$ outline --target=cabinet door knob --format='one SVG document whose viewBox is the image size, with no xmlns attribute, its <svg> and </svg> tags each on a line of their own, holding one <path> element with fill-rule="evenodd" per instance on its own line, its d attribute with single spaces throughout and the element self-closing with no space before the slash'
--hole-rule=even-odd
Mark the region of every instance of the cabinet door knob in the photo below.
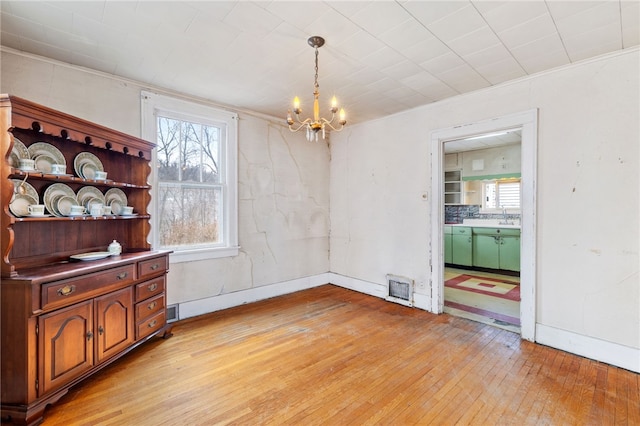
<svg viewBox="0 0 640 426">
<path fill-rule="evenodd" d="M 65 286 L 57 290 L 57 294 L 61 296 L 67 296 L 71 294 L 75 291 L 76 288 L 75 285 L 65 285 Z"/>
<path fill-rule="evenodd" d="M 87 340 L 91 340 L 93 336 L 93 334 L 90 330 L 88 333 L 87 331 L 86 338 L 87 336 Z"/>
<path fill-rule="evenodd" d="M 118 274 L 116 278 L 120 280 L 121 280 L 127 277 L 128 276 L 128 272 L 123 272 L 119 274 Z"/>
<path fill-rule="evenodd" d="M 98 330 L 100 335 L 103 335 L 104 331 L 104 330 L 103 326 L 99 326 Z"/>
</svg>

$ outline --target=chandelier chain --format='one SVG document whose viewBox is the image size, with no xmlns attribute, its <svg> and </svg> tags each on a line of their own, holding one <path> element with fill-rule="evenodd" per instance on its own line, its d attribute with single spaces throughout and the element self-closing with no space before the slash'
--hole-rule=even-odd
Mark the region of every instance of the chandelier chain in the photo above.
<svg viewBox="0 0 640 426">
<path fill-rule="evenodd" d="M 315 50 L 315 68 L 314 85 L 315 89 L 318 89 L 319 88 L 318 79 L 318 48 L 316 45 Z"/>
</svg>

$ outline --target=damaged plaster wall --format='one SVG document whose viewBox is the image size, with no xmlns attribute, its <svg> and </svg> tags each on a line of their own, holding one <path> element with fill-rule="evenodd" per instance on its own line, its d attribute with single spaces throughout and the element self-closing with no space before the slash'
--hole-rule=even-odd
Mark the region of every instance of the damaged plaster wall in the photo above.
<svg viewBox="0 0 640 426">
<path fill-rule="evenodd" d="M 538 137 L 536 269 L 536 324 L 616 344 L 637 350 L 640 346 L 639 208 L 640 60 L 639 50 L 634 48 L 442 101 L 382 119 L 350 127 L 333 138 L 331 148 L 331 235 L 330 268 L 332 273 L 381 286 L 389 272 L 409 277 L 417 281 L 416 296 L 430 301 L 430 241 L 443 236 L 431 234 L 429 198 L 435 189 L 430 186 L 431 131 L 538 109 Z"/>
<path fill-rule="evenodd" d="M 239 115 L 238 200 L 239 208 L 238 219 L 240 254 L 235 257 L 171 264 L 168 279 L 168 304 L 195 301 L 326 273 L 328 269 L 329 208 L 328 187 L 329 148 L 326 143 L 307 143 L 304 134 L 292 132 L 275 120 L 237 110 Z M 141 135 L 140 90 L 161 90 L 130 81 L 17 52 L 2 51 L 0 90 L 136 136 Z M 168 96 L 173 93 L 160 91 Z"/>
</svg>

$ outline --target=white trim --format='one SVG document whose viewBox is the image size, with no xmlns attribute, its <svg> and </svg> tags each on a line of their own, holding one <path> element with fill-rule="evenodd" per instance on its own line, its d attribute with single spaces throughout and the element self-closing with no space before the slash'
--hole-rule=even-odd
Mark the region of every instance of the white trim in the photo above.
<svg viewBox="0 0 640 426">
<path fill-rule="evenodd" d="M 383 299 L 386 297 L 387 289 L 386 285 L 367 281 L 349 277 L 335 273 L 329 273 L 329 283 L 348 289 L 373 296 Z"/>
<path fill-rule="evenodd" d="M 272 284 L 235 292 L 224 294 L 197 300 L 179 303 L 179 318 L 180 320 L 238 306 L 303 290 L 324 285 L 329 283 L 329 273 L 324 273 L 316 275 Z"/>
<path fill-rule="evenodd" d="M 159 111 L 184 119 L 191 117 L 197 117 L 199 121 L 213 125 L 219 125 L 224 126 L 224 141 L 221 145 L 221 154 L 224 158 L 221 171 L 224 176 L 225 194 L 222 217 L 223 229 L 223 246 L 215 246 L 182 250 L 174 249 L 174 253 L 170 257 L 170 262 L 174 263 L 234 256 L 238 255 L 238 174 L 237 170 L 238 160 L 238 114 L 206 105 L 166 96 L 143 90 L 141 94 L 141 132 L 143 138 L 155 143 L 157 130 L 156 117 Z M 152 247 L 159 247 L 158 227 L 156 219 L 158 215 L 158 177 L 156 172 L 157 166 L 157 150 L 153 149 L 151 165 L 152 169 L 150 180 L 152 187 L 152 200 L 150 208 L 152 215 L 150 220 L 152 232 L 150 236 Z"/>
<path fill-rule="evenodd" d="M 443 239 L 444 215 L 443 184 L 444 142 L 505 129 L 522 127 L 522 139 L 521 143 L 522 155 L 521 173 L 522 185 L 521 244 L 521 302 L 520 306 L 521 338 L 531 341 L 535 341 L 536 263 L 536 192 L 537 148 L 537 109 L 536 109 L 488 120 L 433 131 L 431 135 L 431 181 L 432 185 L 431 224 L 431 312 L 442 313 L 444 305 L 444 248 Z"/>
<path fill-rule="evenodd" d="M 634 348 L 603 340 L 544 325 L 536 324 L 536 341 L 541 344 L 582 356 L 626 369 L 635 372 L 640 373 L 640 349 Z"/>
</svg>

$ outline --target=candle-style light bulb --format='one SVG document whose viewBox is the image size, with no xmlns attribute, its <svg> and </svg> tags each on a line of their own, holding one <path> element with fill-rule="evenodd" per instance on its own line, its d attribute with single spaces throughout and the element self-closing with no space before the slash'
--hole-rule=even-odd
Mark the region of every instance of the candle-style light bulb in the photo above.
<svg viewBox="0 0 640 426">
<path fill-rule="evenodd" d="M 339 113 L 339 117 L 340 123 L 345 124 L 346 122 L 346 113 L 344 109 L 342 108 L 341 108 Z"/>
<path fill-rule="evenodd" d="M 300 109 L 300 101 L 298 97 L 296 96 L 295 96 L 293 101 L 294 111 Z"/>
<path fill-rule="evenodd" d="M 337 108 L 337 100 L 335 96 L 333 96 L 331 100 L 331 108 Z"/>
</svg>

